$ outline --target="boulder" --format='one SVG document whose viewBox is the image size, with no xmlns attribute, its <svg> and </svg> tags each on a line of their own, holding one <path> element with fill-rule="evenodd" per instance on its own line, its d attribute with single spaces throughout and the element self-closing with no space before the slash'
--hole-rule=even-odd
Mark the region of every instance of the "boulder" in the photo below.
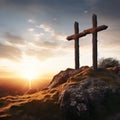
<svg viewBox="0 0 120 120">
<path fill-rule="evenodd" d="M 85 72 L 85 68 L 84 70 L 79 73 L 78 73 L 71 78 L 69 78 L 68 82 L 63 88 L 61 91 L 59 99 L 60 107 L 62 112 L 64 113 L 66 120 L 120 120 L 120 78 L 110 71 L 101 69 L 97 71 L 95 71 L 90 69 L 89 68 L 87 72 Z M 80 79 L 84 77 L 86 78 L 84 79 Z M 85 74 L 80 74 L 83 73 Z"/>
</svg>

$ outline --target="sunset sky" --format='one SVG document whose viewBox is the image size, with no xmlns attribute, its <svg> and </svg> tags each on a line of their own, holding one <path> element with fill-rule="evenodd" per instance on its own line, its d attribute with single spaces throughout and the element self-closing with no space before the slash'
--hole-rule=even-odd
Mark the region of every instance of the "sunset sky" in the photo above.
<svg viewBox="0 0 120 120">
<path fill-rule="evenodd" d="M 98 33 L 98 43 L 99 47 L 98 58 L 105 57 L 112 57 L 116 58 L 120 60 L 120 12 L 119 14 L 120 8 L 120 0 L 0 0 L 0 78 L 26 78 L 30 79 L 39 77 L 40 78 L 50 78 L 61 70 L 68 68 L 74 68 L 74 41 L 67 41 L 66 38 L 69 35 L 73 34 L 74 30 L 74 22 L 78 20 L 80 27 L 80 31 L 83 31 L 85 29 L 91 28 L 92 24 L 91 18 L 93 13 L 98 15 L 98 25 L 102 25 L 104 24 L 108 26 L 108 29 L 104 31 Z M 91 35 L 87 35 L 87 36 L 80 39 L 80 54 L 81 60 L 80 62 L 81 66 L 86 65 L 92 65 L 92 56 L 91 58 L 92 52 L 92 40 Z"/>
</svg>

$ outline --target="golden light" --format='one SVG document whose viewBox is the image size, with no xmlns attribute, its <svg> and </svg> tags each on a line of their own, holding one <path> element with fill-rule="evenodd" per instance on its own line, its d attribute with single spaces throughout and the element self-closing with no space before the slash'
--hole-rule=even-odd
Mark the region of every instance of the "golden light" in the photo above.
<svg viewBox="0 0 120 120">
<path fill-rule="evenodd" d="M 25 73 L 23 73 L 24 78 L 31 81 L 36 79 L 37 77 L 36 72 L 35 74 L 32 70 L 30 71 L 25 71 Z"/>
<path fill-rule="evenodd" d="M 42 66 L 39 60 L 36 58 L 28 56 L 24 56 L 21 62 L 21 77 L 27 80 L 28 80 L 29 84 L 29 88 L 31 88 L 31 84 L 34 80 L 38 79 L 42 71 L 41 72 L 40 65 L 42 68 Z"/>
</svg>

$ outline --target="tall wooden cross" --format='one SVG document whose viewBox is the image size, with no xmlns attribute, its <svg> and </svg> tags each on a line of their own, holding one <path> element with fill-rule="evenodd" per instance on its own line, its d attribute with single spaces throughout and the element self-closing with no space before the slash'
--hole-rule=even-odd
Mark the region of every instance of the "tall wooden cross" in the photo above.
<svg viewBox="0 0 120 120">
<path fill-rule="evenodd" d="M 75 22 L 74 26 L 75 32 L 76 33 L 72 35 L 67 37 L 67 41 L 68 39 L 69 41 L 74 39 L 75 41 L 75 69 L 79 69 L 79 38 L 80 38 L 87 35 L 88 34 L 92 34 L 92 44 L 93 58 L 92 56 L 93 62 L 93 69 L 96 70 L 97 70 L 97 32 L 104 30 L 108 28 L 109 27 L 105 25 L 97 26 L 97 16 L 94 14 L 93 13 L 92 20 L 93 27 L 85 30 L 84 31 L 79 33 L 79 27 L 77 22 Z"/>
</svg>

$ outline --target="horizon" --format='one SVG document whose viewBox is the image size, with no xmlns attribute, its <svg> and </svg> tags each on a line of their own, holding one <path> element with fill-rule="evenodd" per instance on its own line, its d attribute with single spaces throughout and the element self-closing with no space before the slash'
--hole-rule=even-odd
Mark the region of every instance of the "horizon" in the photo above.
<svg viewBox="0 0 120 120">
<path fill-rule="evenodd" d="M 52 80 L 52 77 L 60 71 L 69 68 L 74 68 L 74 40 L 70 41 L 66 41 L 66 37 L 74 33 L 74 22 L 77 21 L 79 22 L 79 30 L 80 32 L 86 29 L 91 28 L 92 24 L 92 14 L 96 14 L 98 18 L 98 26 L 104 24 L 108 26 L 108 29 L 104 31 L 98 32 L 98 60 L 103 57 L 105 58 L 112 57 L 116 59 L 120 60 L 120 39 L 119 41 L 120 33 L 119 35 L 120 29 L 119 25 L 120 15 L 118 14 L 120 3 L 120 1 L 116 0 L 105 0 L 107 1 L 101 0 L 74 0 L 76 1 L 70 0 L 58 1 L 54 0 L 50 1 L 46 0 L 47 1 L 35 0 L 24 1 L 13 0 L 15 1 L 9 0 L 1 0 L 0 3 L 0 55 L 0 83 L 2 78 L 11 80 L 13 83 L 13 79 L 17 79 L 16 84 L 19 79 L 29 81 L 36 80 L 34 79 L 39 79 L 39 82 L 46 80 Z M 80 66 L 86 66 L 84 65 L 91 66 L 92 64 L 92 39 L 91 35 L 87 35 L 87 36 L 79 39 L 80 51 Z"/>
</svg>

